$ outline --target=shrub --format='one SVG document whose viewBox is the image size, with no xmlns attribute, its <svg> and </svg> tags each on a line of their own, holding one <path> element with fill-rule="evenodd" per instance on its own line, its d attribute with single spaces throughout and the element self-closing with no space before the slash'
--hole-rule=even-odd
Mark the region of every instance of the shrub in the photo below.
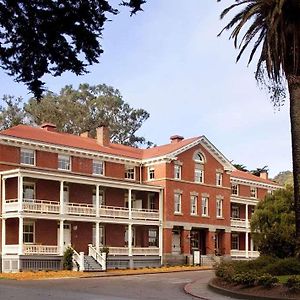
<svg viewBox="0 0 300 300">
<path fill-rule="evenodd" d="M 292 275 L 294 276 L 290 276 L 287 281 L 285 285 L 285 286 L 289 288 L 288 289 L 292 291 L 297 291 L 295 290 L 299 291 L 300 289 L 300 276 Z"/>
<path fill-rule="evenodd" d="M 274 276 L 287 275 L 295 275 L 300 274 L 300 260 L 296 258 L 287 258 L 285 259 L 281 259 L 271 264 L 270 264 L 264 268 L 264 272 L 270 274 Z"/>
<path fill-rule="evenodd" d="M 73 268 L 73 249 L 71 247 L 67 247 L 65 251 L 63 257 L 63 268 L 66 270 L 72 270 Z"/>
<path fill-rule="evenodd" d="M 107 256 L 109 253 L 109 247 L 105 246 L 103 246 L 100 250 L 101 253 L 106 253 Z"/>
<path fill-rule="evenodd" d="M 266 288 L 270 288 L 275 285 L 278 281 L 278 278 L 275 277 L 267 273 L 264 274 L 258 277 L 257 282 L 257 284 L 262 286 Z"/>
<path fill-rule="evenodd" d="M 258 275 L 252 272 L 247 272 L 249 273 L 239 273 L 235 274 L 232 278 L 232 280 L 234 283 L 243 285 L 249 287 L 254 286 L 256 281 L 257 276 Z"/>
<path fill-rule="evenodd" d="M 235 270 L 233 266 L 233 263 L 223 262 L 221 264 L 217 265 L 215 272 L 216 276 L 223 279 L 224 280 L 228 282 L 232 282 L 232 279 L 235 274 Z"/>
</svg>

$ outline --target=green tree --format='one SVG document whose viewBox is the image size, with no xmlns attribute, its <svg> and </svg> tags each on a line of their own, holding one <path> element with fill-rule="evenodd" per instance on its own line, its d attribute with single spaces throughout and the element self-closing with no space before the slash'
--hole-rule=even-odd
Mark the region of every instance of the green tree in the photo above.
<svg viewBox="0 0 300 300">
<path fill-rule="evenodd" d="M 258 176 L 260 176 L 261 172 L 267 172 L 269 171 L 268 166 L 265 166 L 261 168 L 259 167 L 255 169 L 250 171 L 253 175 Z"/>
<path fill-rule="evenodd" d="M 25 122 L 25 114 L 22 107 L 22 98 L 16 98 L 12 96 L 8 95 L 4 95 L 2 99 L 2 102 L 4 102 L 4 106 L 0 106 L 0 130 L 3 130 L 11 127 Z"/>
<path fill-rule="evenodd" d="M 294 211 L 293 190 L 292 186 L 287 186 L 286 189 L 276 190 L 273 195 L 268 195 L 263 201 L 259 202 L 251 219 L 251 231 L 254 238 L 254 241 L 258 247 L 261 254 L 264 254 L 283 258 L 295 255 L 296 240 L 295 239 L 295 216 Z"/>
<path fill-rule="evenodd" d="M 257 65 L 256 78 L 259 82 L 266 85 L 271 93 L 271 98 L 275 105 L 281 105 L 287 83 L 290 99 L 290 112 L 292 143 L 293 169 L 294 181 L 294 196 L 296 221 L 296 234 L 298 253 L 300 256 L 300 16 L 300 0 L 238 0 L 232 5 L 224 10 L 221 15 L 221 19 L 234 9 L 240 7 L 241 9 L 224 28 L 220 34 L 225 30 L 231 30 L 230 38 L 234 40 L 234 46 L 240 50 L 236 60 L 238 61 L 246 49 L 253 44 L 248 63 L 252 61 L 256 52 L 260 52 Z M 240 34 L 243 37 L 239 40 Z"/>
<path fill-rule="evenodd" d="M 153 144 L 142 137 L 135 134 L 140 129 L 142 125 L 149 117 L 149 113 L 143 109 L 133 109 L 129 104 L 124 101 L 120 92 L 112 87 L 104 84 L 93 86 L 86 84 L 81 84 L 77 90 L 70 86 L 65 87 L 57 94 L 48 92 L 42 100 L 42 105 L 34 98 L 30 99 L 24 108 L 27 114 L 28 120 L 33 123 L 39 125 L 45 122 L 50 122 L 55 123 L 59 131 L 77 134 L 85 132 L 89 132 L 91 136 L 95 136 L 96 128 L 104 124 L 110 128 L 112 142 L 135 146 L 145 144 L 149 146 Z"/>
<path fill-rule="evenodd" d="M 0 66 L 10 75 L 15 77 L 16 81 L 25 83 L 38 99 L 42 96 L 44 82 L 40 79 L 46 74 L 58 76 L 67 70 L 79 75 L 87 72 L 86 66 L 97 62 L 103 52 L 100 43 L 105 22 L 108 20 L 107 15 L 116 15 L 119 11 L 112 7 L 108 0 L 88 0 L 84 1 L 72 0 L 57 1 L 49 0 L 43 0 L 27 1 L 23 0 L 13 1 L 0 0 Z M 121 5 L 128 6 L 131 10 L 131 14 L 135 14 L 146 1 L 140 0 L 121 1 Z"/>
<path fill-rule="evenodd" d="M 234 167 L 238 170 L 242 171 L 247 172 L 248 170 L 246 166 L 242 164 L 233 164 Z"/>
</svg>

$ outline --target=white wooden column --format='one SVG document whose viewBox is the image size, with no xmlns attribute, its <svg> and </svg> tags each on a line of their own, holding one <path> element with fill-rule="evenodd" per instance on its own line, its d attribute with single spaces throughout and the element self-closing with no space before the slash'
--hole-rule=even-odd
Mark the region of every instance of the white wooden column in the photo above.
<svg viewBox="0 0 300 300">
<path fill-rule="evenodd" d="M 95 232 L 96 236 L 95 237 L 95 246 L 97 251 L 99 252 L 100 244 L 100 222 L 96 222 L 95 225 L 96 227 L 95 230 L 96 228 Z"/>
<path fill-rule="evenodd" d="M 128 202 L 129 216 L 130 221 L 132 218 L 132 190 L 130 189 L 128 189 Z"/>
<path fill-rule="evenodd" d="M 162 264 L 163 252 L 163 190 L 160 190 L 159 195 L 159 224 L 160 222 L 159 229 L 159 255 L 161 258 L 161 262 Z"/>
<path fill-rule="evenodd" d="M 19 235 L 18 239 L 19 247 L 19 255 L 22 255 L 23 253 L 23 226 L 24 222 L 23 221 L 23 217 L 19 217 Z"/>
<path fill-rule="evenodd" d="M 132 224 L 128 224 L 128 255 L 131 256 L 132 256 Z"/>
<path fill-rule="evenodd" d="M 249 218 L 248 213 L 249 209 L 248 208 L 248 204 L 246 204 L 245 213 L 246 230 L 245 237 L 245 254 L 246 258 L 249 258 Z"/>
<path fill-rule="evenodd" d="M 5 211 L 5 207 L 6 195 L 6 179 L 2 178 L 2 190 L 1 194 L 2 202 L 2 213 L 6 212 Z"/>
<path fill-rule="evenodd" d="M 6 239 L 6 219 L 2 218 L 2 254 L 7 254 L 5 253 Z"/>
<path fill-rule="evenodd" d="M 64 214 L 64 181 L 60 181 L 60 214 Z"/>
<path fill-rule="evenodd" d="M 95 200 L 96 204 L 95 202 L 96 208 L 96 217 L 99 217 L 100 216 L 100 212 L 99 209 L 100 205 L 99 190 L 99 185 L 96 185 L 96 200 L 95 198 L 96 202 Z M 97 224 L 99 225 L 99 223 Z M 99 226 L 98 227 L 99 230 Z M 97 226 L 96 227 L 97 229 Z"/>
<path fill-rule="evenodd" d="M 162 260 L 163 252 L 163 227 L 161 223 L 159 226 L 159 234 L 158 232 L 159 236 L 159 255 L 161 258 Z"/>
<path fill-rule="evenodd" d="M 23 177 L 24 176 L 20 175 L 18 177 L 18 203 L 19 209 L 17 210 L 22 211 L 23 209 L 22 205 L 23 199 Z"/>
<path fill-rule="evenodd" d="M 64 251 L 64 220 L 60 220 L 59 229 L 59 251 L 60 255 L 63 255 Z"/>
</svg>

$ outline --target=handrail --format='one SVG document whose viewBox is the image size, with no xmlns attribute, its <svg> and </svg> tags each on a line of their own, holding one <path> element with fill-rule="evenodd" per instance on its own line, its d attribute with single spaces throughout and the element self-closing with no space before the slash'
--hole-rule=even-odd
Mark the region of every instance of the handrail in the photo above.
<svg viewBox="0 0 300 300">
<path fill-rule="evenodd" d="M 73 247 L 69 246 L 73 251 L 73 262 L 77 265 L 79 266 L 79 271 L 84 271 L 84 252 L 80 252 L 80 255 Z"/>
<path fill-rule="evenodd" d="M 93 257 L 101 266 L 102 270 L 105 271 L 106 269 L 106 253 L 103 252 L 103 253 L 98 252 L 96 248 L 91 244 L 88 245 L 89 252 L 89 256 Z"/>
</svg>

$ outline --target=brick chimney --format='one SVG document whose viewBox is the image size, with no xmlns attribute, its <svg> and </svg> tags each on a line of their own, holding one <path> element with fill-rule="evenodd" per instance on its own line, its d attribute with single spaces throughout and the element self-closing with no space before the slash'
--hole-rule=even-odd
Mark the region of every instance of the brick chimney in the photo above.
<svg viewBox="0 0 300 300">
<path fill-rule="evenodd" d="M 102 146 L 108 147 L 110 144 L 110 136 L 109 129 L 106 125 L 102 125 L 102 126 L 97 128 L 96 131 L 96 137 L 97 143 L 101 145 Z"/>
<path fill-rule="evenodd" d="M 266 179 L 267 181 L 268 177 L 268 172 L 264 170 L 260 172 L 260 176 L 259 177 L 263 179 Z"/>
<path fill-rule="evenodd" d="M 48 131 L 55 132 L 58 130 L 56 130 L 57 128 L 55 124 L 49 123 L 43 123 L 40 127 L 45 130 Z"/>
<path fill-rule="evenodd" d="M 177 143 L 183 140 L 185 138 L 182 136 L 178 135 L 174 135 L 170 137 L 171 143 Z"/>
</svg>

